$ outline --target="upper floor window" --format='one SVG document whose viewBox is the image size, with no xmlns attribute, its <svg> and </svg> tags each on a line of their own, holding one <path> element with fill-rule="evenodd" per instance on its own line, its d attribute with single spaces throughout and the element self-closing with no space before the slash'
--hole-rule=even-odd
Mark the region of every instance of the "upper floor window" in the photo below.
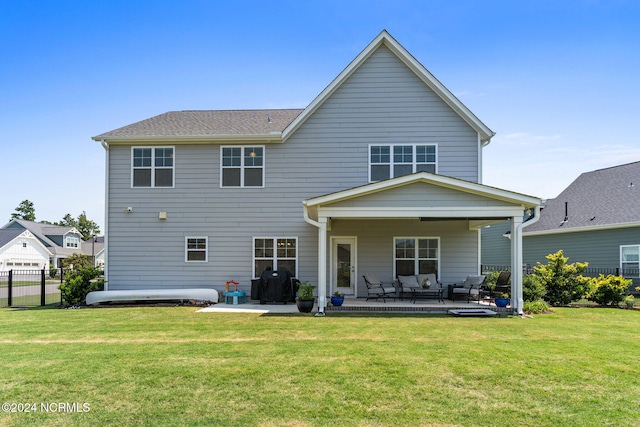
<svg viewBox="0 0 640 427">
<path fill-rule="evenodd" d="M 221 168 L 221 187 L 264 187 L 264 147 L 260 146 L 254 147 L 244 147 L 226 146 L 221 148 L 222 165 Z"/>
<path fill-rule="evenodd" d="M 174 187 L 174 147 L 132 147 L 132 187 Z"/>
<path fill-rule="evenodd" d="M 620 247 L 620 266 L 622 273 L 622 277 L 640 277 L 640 245 L 625 245 Z"/>
<path fill-rule="evenodd" d="M 65 247 L 72 248 L 78 248 L 80 242 L 78 237 L 74 236 L 67 236 L 65 239 Z"/>
<path fill-rule="evenodd" d="M 373 182 L 401 176 L 423 171 L 432 173 L 436 173 L 437 159 L 437 146 L 434 144 L 404 144 L 400 145 L 370 145 L 369 170 L 369 180 Z"/>
</svg>

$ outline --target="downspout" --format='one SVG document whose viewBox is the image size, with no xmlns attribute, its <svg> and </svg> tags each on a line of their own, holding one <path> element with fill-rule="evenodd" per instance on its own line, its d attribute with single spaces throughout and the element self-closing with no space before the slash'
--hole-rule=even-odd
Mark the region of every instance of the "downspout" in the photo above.
<svg viewBox="0 0 640 427">
<path fill-rule="evenodd" d="M 325 316 L 326 298 L 326 236 L 327 226 L 326 222 L 316 221 L 310 218 L 308 211 L 308 207 L 303 200 L 303 207 L 304 221 L 318 228 L 318 312 L 316 316 Z M 322 289 L 319 288 L 322 283 Z"/>
<path fill-rule="evenodd" d="M 105 151 L 105 219 L 104 242 L 104 261 L 105 259 L 104 268 L 104 290 L 108 292 L 108 264 L 108 232 L 109 214 L 108 216 L 109 208 L 109 146 L 107 142 L 101 139 L 101 144 Z"/>
<path fill-rule="evenodd" d="M 526 227 L 535 223 L 539 220 L 540 216 L 540 207 L 538 204 L 534 209 L 534 214 L 532 218 L 528 221 L 524 221 L 516 226 L 516 235 L 520 237 L 519 259 L 517 263 L 520 269 L 519 275 L 520 279 L 516 284 L 517 288 L 516 291 L 519 298 L 518 303 L 517 311 L 517 315 L 523 316 L 523 306 L 524 302 L 522 297 L 523 293 L 522 272 L 522 230 Z"/>
</svg>

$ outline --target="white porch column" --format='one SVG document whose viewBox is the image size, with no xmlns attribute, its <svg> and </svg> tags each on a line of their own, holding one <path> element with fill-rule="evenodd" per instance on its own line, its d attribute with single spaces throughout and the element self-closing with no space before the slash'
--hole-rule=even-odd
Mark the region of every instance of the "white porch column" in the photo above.
<svg viewBox="0 0 640 427">
<path fill-rule="evenodd" d="M 511 299 L 511 304 L 515 314 L 521 315 L 523 312 L 523 288 L 522 284 L 523 272 L 522 235 L 523 218 L 521 216 L 511 218 Z"/>
<path fill-rule="evenodd" d="M 327 217 L 319 217 L 318 220 L 319 225 L 318 228 L 318 281 L 317 285 L 318 303 L 318 312 L 323 313 L 326 306 L 327 285 L 326 281 L 327 277 Z"/>
</svg>

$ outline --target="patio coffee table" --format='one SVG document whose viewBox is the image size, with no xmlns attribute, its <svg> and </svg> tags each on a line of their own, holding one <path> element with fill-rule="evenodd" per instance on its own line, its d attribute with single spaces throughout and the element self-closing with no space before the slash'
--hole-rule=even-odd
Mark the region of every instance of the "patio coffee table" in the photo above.
<svg viewBox="0 0 640 427">
<path fill-rule="evenodd" d="M 436 299 L 444 304 L 444 301 L 442 297 L 443 289 L 441 288 L 412 288 L 412 293 L 411 302 L 415 303 L 417 298 L 428 299 Z"/>
</svg>

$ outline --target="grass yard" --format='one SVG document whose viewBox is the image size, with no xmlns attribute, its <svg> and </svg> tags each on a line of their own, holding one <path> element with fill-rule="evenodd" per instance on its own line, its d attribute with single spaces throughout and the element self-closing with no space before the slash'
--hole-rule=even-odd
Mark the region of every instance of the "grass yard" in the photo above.
<svg viewBox="0 0 640 427">
<path fill-rule="evenodd" d="M 147 307 L 133 308 L 0 310 L 0 402 L 36 404 L 28 413 L 0 413 L 0 425 L 84 425 L 303 426 L 640 426 L 640 345 L 637 334 L 640 323 L 640 311 L 609 309 L 557 309 L 554 314 L 526 318 L 461 318 L 422 315 L 334 314 L 321 318 L 305 315 L 278 315 L 199 313 L 192 307 Z M 47 414 L 41 403 L 54 405 Z"/>
</svg>

